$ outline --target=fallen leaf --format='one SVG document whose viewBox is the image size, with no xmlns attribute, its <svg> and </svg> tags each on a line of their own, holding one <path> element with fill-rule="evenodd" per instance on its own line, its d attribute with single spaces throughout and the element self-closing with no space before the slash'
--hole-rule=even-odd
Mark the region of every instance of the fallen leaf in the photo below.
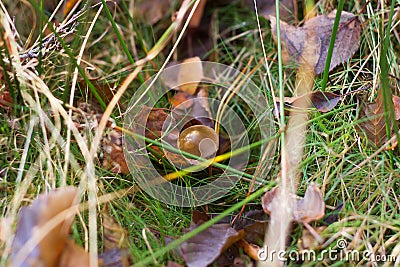
<svg viewBox="0 0 400 267">
<path fill-rule="evenodd" d="M 262 245 L 264 240 L 265 232 L 268 225 L 268 220 L 267 216 L 263 210 L 252 210 L 245 213 L 237 220 L 236 219 L 232 226 L 234 229 L 239 230 L 243 229 L 245 231 L 245 235 L 244 239 L 248 242 L 253 244 Z"/>
<path fill-rule="evenodd" d="M 314 183 L 310 183 L 310 184 L 307 188 L 305 193 L 304 198 L 296 201 L 296 205 L 293 211 L 293 219 L 298 222 L 303 223 L 309 223 L 313 221 L 321 219 L 325 214 L 325 205 L 322 194 L 318 186 Z"/>
<path fill-rule="evenodd" d="M 111 100 L 114 96 L 113 87 L 114 89 L 114 84 L 111 84 L 104 81 L 101 81 L 100 78 L 96 78 L 90 77 L 89 82 L 95 87 L 96 91 L 99 96 L 104 102 L 107 106 Z M 88 85 L 84 79 L 82 79 L 79 83 L 79 89 L 80 87 L 83 92 L 88 92 L 87 97 L 87 98 L 91 100 L 91 105 L 96 105 L 99 111 L 103 111 L 103 109 L 98 102 L 98 101 L 93 94 Z"/>
<path fill-rule="evenodd" d="M 200 0 L 200 1 L 189 23 L 189 28 L 198 28 L 200 24 L 201 20 L 203 16 L 205 6 L 207 2 L 207 0 Z M 188 11 L 188 15 L 190 13 L 191 9 Z"/>
<path fill-rule="evenodd" d="M 385 110 L 384 107 L 383 97 L 381 91 L 379 91 L 376 101 L 372 103 L 369 103 L 362 99 L 359 99 L 359 111 L 358 118 L 362 121 L 358 124 L 357 128 L 365 133 L 369 141 L 370 141 L 377 147 L 381 146 L 385 142 L 388 140 L 386 132 L 386 121 L 384 115 Z M 392 99 L 394 106 L 394 116 L 396 121 L 400 121 L 400 97 L 392 95 Z M 394 134 L 392 121 L 390 127 L 391 133 L 389 134 Z M 396 145 L 394 143 L 394 148 Z"/>
<path fill-rule="evenodd" d="M 361 99 L 359 100 L 361 103 L 359 106 L 359 112 L 358 117 L 362 120 L 358 125 L 358 129 L 364 132 L 369 140 L 377 147 L 384 143 L 387 139 L 386 132 L 386 124 L 384 116 L 384 107 L 382 94 L 378 92 L 378 97 L 374 103 L 369 103 Z"/>
<path fill-rule="evenodd" d="M 270 215 L 273 208 L 272 203 L 273 205 L 273 200 L 277 197 L 280 192 L 280 188 L 279 187 L 275 187 L 271 190 L 266 192 L 263 196 L 261 201 L 263 209 L 266 214 Z M 293 198 L 294 197 L 289 198 L 292 200 Z"/>
<path fill-rule="evenodd" d="M 65 16 L 71 11 L 73 7 L 77 4 L 78 0 L 66 0 L 64 3 L 64 8 L 60 10 L 63 12 L 58 12 L 63 14 L 63 16 Z"/>
<path fill-rule="evenodd" d="M 128 246 L 127 238 L 128 234 L 126 230 L 125 229 L 121 227 L 119 223 L 115 221 L 115 219 L 110 216 L 106 214 L 106 209 L 102 214 L 103 219 L 102 223 L 103 229 L 103 247 L 105 251 L 110 250 L 116 248 L 127 248 Z"/>
<path fill-rule="evenodd" d="M 204 125 L 214 129 L 214 123 L 208 102 L 207 97 L 207 93 L 203 88 L 198 91 L 202 94 L 201 96 L 197 95 L 193 96 L 185 92 L 180 91 L 176 93 L 172 100 L 172 102 L 174 109 L 172 110 L 173 116 L 176 120 L 176 121 L 180 121 L 180 119 L 184 119 L 185 124 L 184 127 L 185 128 L 195 125 Z"/>
<path fill-rule="evenodd" d="M 321 219 L 325 213 L 325 203 L 324 203 L 321 191 L 315 183 L 310 183 L 303 198 L 299 200 L 293 196 L 289 196 L 292 209 L 292 220 L 301 223 L 309 223 L 313 221 Z M 280 192 L 280 187 L 276 187 L 270 191 L 266 192 L 262 198 L 262 205 L 264 210 L 267 214 L 271 214 L 275 206 L 273 204 L 275 199 Z"/>
<path fill-rule="evenodd" d="M 110 119 L 107 123 L 106 128 L 103 134 L 99 148 L 98 154 L 101 167 L 115 173 L 129 174 L 130 172 L 124 157 L 122 142 L 122 129 L 116 126 L 113 120 Z M 87 103 L 82 101 L 78 101 L 76 110 L 74 107 L 72 120 L 74 121 L 76 127 L 83 135 L 86 139 L 90 139 L 90 135 L 96 131 L 99 123 L 103 115 L 100 105 L 96 102 Z"/>
<path fill-rule="evenodd" d="M 310 99 L 315 108 L 319 111 L 323 113 L 327 112 L 331 110 L 337 105 L 341 98 L 341 96 L 334 93 L 329 92 L 325 92 L 318 91 L 311 93 L 310 98 Z"/>
<path fill-rule="evenodd" d="M 192 217 L 191 224 L 199 226 L 200 225 L 205 222 L 209 220 L 211 218 L 205 213 L 197 210 L 193 210 L 192 213 Z"/>
<path fill-rule="evenodd" d="M 86 267 L 90 266 L 89 263 L 90 256 L 88 252 L 87 252 L 81 247 L 71 240 L 67 240 L 60 257 L 60 260 L 57 266 L 62 267 L 75 267 L 77 266 L 82 267 Z M 103 266 L 105 265 L 100 265 Z"/>
<path fill-rule="evenodd" d="M 128 234 L 127 230 L 121 227 L 121 225 L 112 217 L 107 214 L 107 207 L 106 205 L 102 213 L 103 221 L 102 220 L 103 232 L 103 253 L 98 256 L 103 262 L 102 267 L 111 266 L 117 266 L 126 267 L 130 266 L 130 256 L 128 250 L 128 239 L 127 241 Z"/>
<path fill-rule="evenodd" d="M 188 267 L 192 266 L 196 267 L 207 266 L 216 260 L 222 252 L 223 252 L 234 243 L 243 238 L 244 234 L 244 231 L 237 231 L 232 228 L 229 224 L 215 224 L 204 231 L 200 234 L 186 241 L 180 245 L 179 250 Z"/>
<path fill-rule="evenodd" d="M 258 252 L 260 251 L 260 247 L 257 246 L 253 244 L 251 244 L 246 241 L 242 239 L 237 242 L 238 246 L 242 248 L 245 253 L 250 256 L 253 260 L 258 261 L 259 259 Z"/>
<path fill-rule="evenodd" d="M 244 237 L 244 230 L 237 231 L 230 226 L 230 224 L 214 224 L 199 234 L 182 243 L 179 247 L 179 253 L 185 261 L 187 266 L 200 267 L 204 266 L 205 267 L 214 262 L 219 256 L 236 242 Z M 191 226 L 189 230 L 193 230 L 203 223 L 204 215 L 202 219 L 198 220 L 199 225 L 191 221 Z"/>
<path fill-rule="evenodd" d="M 18 217 L 16 232 L 11 249 L 11 259 L 14 263 L 19 260 L 19 254 L 24 246 L 30 239 L 35 238 L 37 231 L 47 231 L 45 236 L 32 250 L 28 255 L 26 259 L 22 259 L 22 264 L 26 266 L 56 266 L 65 247 L 68 242 L 68 236 L 74 215 L 66 215 L 63 221 L 48 231 L 42 227 L 53 218 L 73 205 L 73 201 L 78 193 L 77 189 L 73 187 L 65 187 L 67 188 L 56 189 L 46 194 L 40 195 L 30 206 L 22 207 Z"/>
<path fill-rule="evenodd" d="M 339 102 L 342 97 L 343 96 L 330 92 L 315 91 L 315 92 L 310 93 L 305 95 L 294 97 L 285 97 L 284 100 L 285 104 L 293 104 L 300 99 L 303 98 L 309 99 L 313 106 L 319 111 L 323 113 L 325 113 L 331 111 Z M 280 101 L 279 96 L 274 99 L 278 104 Z M 280 114 L 275 111 L 274 110 L 274 114 Z M 290 108 L 290 106 L 287 107 Z"/>
<path fill-rule="evenodd" d="M 240 259 L 245 256 L 242 252 L 240 248 L 237 243 L 235 243 L 225 251 L 210 265 L 208 266 L 238 266 L 236 267 L 247 266 L 242 264 L 237 264 L 244 260 Z"/>
<path fill-rule="evenodd" d="M 121 249 L 116 248 L 108 250 L 107 250 L 99 255 L 99 260 L 101 260 L 101 267 L 126 267 L 131 266 L 129 259 L 130 255 L 127 249 Z"/>
<path fill-rule="evenodd" d="M 299 63 L 301 56 L 306 61 L 311 63 L 316 74 L 322 73 L 324 69 L 334 21 L 336 14 L 336 9 L 329 14 L 318 16 L 306 21 L 303 27 L 298 27 L 292 26 L 284 22 L 280 22 L 282 50 L 284 63 L 289 63 L 292 59 L 294 63 Z M 360 40 L 361 26 L 359 21 L 356 16 L 351 13 L 343 11 L 341 17 L 337 33 L 333 52 L 329 70 L 346 61 L 355 53 L 359 46 Z M 305 47 L 310 39 L 316 38 L 319 43 L 313 44 L 315 52 L 304 55 Z M 276 20 L 274 16 L 269 16 L 273 37 L 276 42 Z M 310 55 L 314 56 L 318 56 L 318 60 L 309 59 Z"/>
<path fill-rule="evenodd" d="M 179 70 L 178 77 L 178 79 L 179 89 L 184 92 L 194 95 L 200 82 L 203 78 L 204 77 L 203 70 L 202 62 L 200 58 L 198 57 L 192 57 L 194 58 L 189 58 L 184 60 Z"/>
</svg>

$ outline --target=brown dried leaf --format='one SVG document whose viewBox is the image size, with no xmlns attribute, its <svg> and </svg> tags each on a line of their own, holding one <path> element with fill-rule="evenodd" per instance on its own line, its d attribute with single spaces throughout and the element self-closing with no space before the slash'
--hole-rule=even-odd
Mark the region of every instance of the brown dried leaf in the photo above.
<svg viewBox="0 0 400 267">
<path fill-rule="evenodd" d="M 182 243 L 179 248 L 179 252 L 189 267 L 205 267 L 214 262 L 222 253 L 239 240 L 244 237 L 244 230 L 238 231 L 234 230 L 229 224 L 215 224 L 189 240 Z M 191 230 L 197 227 L 199 225 L 192 225 Z"/>
<path fill-rule="evenodd" d="M 265 233 L 268 223 L 267 216 L 263 210 L 252 210 L 247 212 L 240 217 L 241 218 L 235 221 L 232 227 L 237 230 L 243 229 L 245 231 L 245 235 L 244 239 L 248 242 L 253 244 L 262 245 L 264 240 Z"/>
<path fill-rule="evenodd" d="M 324 113 L 329 111 L 331 110 L 337 105 L 341 98 L 341 96 L 334 93 L 329 92 L 325 92 L 318 91 L 311 93 L 310 98 L 310 99 L 315 108 L 319 111 Z"/>
<path fill-rule="evenodd" d="M 293 196 L 289 196 L 292 208 L 292 220 L 301 223 L 309 223 L 313 221 L 321 219 L 325 213 L 325 203 L 324 203 L 321 191 L 315 183 L 311 183 L 307 188 L 304 198 L 298 200 Z M 266 192 L 262 198 L 262 205 L 264 210 L 267 214 L 271 214 L 276 206 L 274 203 L 274 199 L 279 195 L 280 191 L 279 187 L 275 187 L 273 190 Z"/>
<path fill-rule="evenodd" d="M 329 14 L 318 16 L 306 21 L 303 27 L 298 27 L 292 26 L 284 22 L 280 21 L 281 37 L 284 63 L 287 63 L 292 60 L 296 63 L 299 63 L 301 57 L 315 67 L 315 73 L 320 75 L 324 70 L 325 64 L 333 26 L 336 13 L 336 9 Z M 336 37 L 334 49 L 330 66 L 330 70 L 349 59 L 359 47 L 361 28 L 359 20 L 351 13 L 343 11 L 341 17 Z M 304 54 L 305 48 L 308 44 L 310 39 L 314 39 L 316 36 L 319 43 L 313 44 L 315 53 L 308 53 Z M 274 16 L 268 16 L 271 22 L 272 34 L 276 42 L 276 20 Z M 319 57 L 317 62 L 309 57 L 316 55 Z"/>
<path fill-rule="evenodd" d="M 107 208 L 106 207 L 102 214 L 103 218 L 102 224 L 103 226 L 103 248 L 104 252 L 98 257 L 103 261 L 102 267 L 110 266 L 117 266 L 126 267 L 130 266 L 130 256 L 128 250 L 128 241 L 127 239 L 128 233 L 126 229 L 122 228 L 120 224 L 112 217 L 107 215 L 106 212 Z"/>
<path fill-rule="evenodd" d="M 211 218 L 205 213 L 197 210 L 193 210 L 192 213 L 192 218 L 191 225 L 196 226 L 196 225 L 198 226 L 205 222 L 209 220 Z"/>
<path fill-rule="evenodd" d="M 22 207 L 18 217 L 17 228 L 11 250 L 11 258 L 14 263 L 18 259 L 19 253 L 24 245 L 33 237 L 37 231 L 46 231 L 46 229 L 41 229 L 45 224 L 60 213 L 71 207 L 78 191 L 73 187 L 65 187 L 67 188 L 56 189 L 47 194 L 43 194 L 33 201 L 31 205 L 26 207 Z M 45 237 L 32 249 L 27 258 L 23 260 L 23 264 L 31 266 L 56 266 L 61 255 L 68 241 L 68 236 L 74 215 L 66 215 L 63 221 L 55 227 L 47 232 Z"/>
<path fill-rule="evenodd" d="M 0 106 L 1 108 L 10 109 L 10 108 L 12 104 L 12 99 L 10 94 L 9 91 L 5 91 L 0 94 Z"/>
<path fill-rule="evenodd" d="M 178 75 L 178 79 L 179 89 L 184 92 L 194 95 L 200 82 L 204 76 L 202 62 L 200 58 L 198 57 L 192 57 L 194 58 L 189 58 L 184 60 L 182 63 L 183 64 L 180 68 Z"/>
<path fill-rule="evenodd" d="M 118 222 L 116 222 L 114 218 L 108 215 L 104 212 L 102 214 L 103 219 L 102 223 L 103 227 L 103 244 L 104 250 L 110 250 L 116 248 L 126 248 L 128 247 L 127 238 L 128 234 L 126 230 L 120 226 Z"/>
<path fill-rule="evenodd" d="M 174 106 L 173 115 L 176 120 L 179 121 L 179 118 L 191 118 L 192 124 L 188 124 L 184 127 L 187 127 L 193 125 L 204 125 L 214 129 L 214 124 L 209 104 L 207 99 L 208 95 L 207 91 L 205 89 L 201 88 L 197 94 L 193 96 L 188 93 L 184 92 L 177 92 L 172 100 Z"/>
<path fill-rule="evenodd" d="M 131 266 L 129 259 L 130 257 L 129 253 L 127 249 L 121 249 L 116 248 L 108 250 L 107 250 L 103 253 L 99 255 L 99 261 L 101 261 L 101 267 L 126 267 Z"/>
<path fill-rule="evenodd" d="M 296 205 L 293 211 L 293 219 L 298 222 L 303 223 L 309 223 L 313 221 L 321 219 L 325 214 L 325 205 L 322 194 L 318 186 L 314 183 L 310 183 L 310 184 L 307 188 L 304 198 L 296 201 Z"/>
<path fill-rule="evenodd" d="M 332 110 L 339 102 L 342 96 L 334 93 L 328 92 L 316 91 L 311 93 L 304 95 L 296 97 L 285 97 L 284 99 L 285 103 L 289 104 L 293 104 L 298 100 L 301 98 L 305 98 L 309 99 L 314 107 L 319 111 L 323 113 L 325 113 Z M 276 96 L 276 100 L 279 104 L 280 100 L 280 99 Z"/>
<path fill-rule="evenodd" d="M 261 201 L 263 209 L 266 214 L 270 215 L 273 208 L 272 203 L 273 205 L 273 200 L 277 197 L 280 192 L 280 188 L 279 187 L 275 187 L 271 190 L 266 192 L 263 196 Z M 293 199 L 292 197 L 289 199 Z"/>
<path fill-rule="evenodd" d="M 253 244 L 251 244 L 246 241 L 242 239 L 237 242 L 238 246 L 242 248 L 245 253 L 250 256 L 253 260 L 257 261 L 259 260 L 259 256 L 258 256 L 260 249 L 261 248 Z"/>
<path fill-rule="evenodd" d="M 378 147 L 382 144 L 387 140 L 386 131 L 386 124 L 384 116 L 384 109 L 383 98 L 381 93 L 379 93 L 375 103 L 368 103 L 360 99 L 361 102 L 359 114 L 359 118 L 363 121 L 357 126 L 363 131 L 364 131 L 367 137 L 374 145 Z"/>
<path fill-rule="evenodd" d="M 200 0 L 200 1 L 189 23 L 189 28 L 198 28 L 200 24 L 201 20 L 203 16 L 204 10 L 207 0 Z M 190 13 L 190 11 L 187 12 Z"/>
<path fill-rule="evenodd" d="M 71 240 L 68 240 L 66 243 L 64 248 L 60 257 L 60 260 L 58 266 L 61 267 L 74 267 L 78 266 L 81 267 L 85 267 L 89 266 L 89 262 L 90 256 L 88 252 L 87 252 L 81 247 L 75 243 Z"/>
</svg>

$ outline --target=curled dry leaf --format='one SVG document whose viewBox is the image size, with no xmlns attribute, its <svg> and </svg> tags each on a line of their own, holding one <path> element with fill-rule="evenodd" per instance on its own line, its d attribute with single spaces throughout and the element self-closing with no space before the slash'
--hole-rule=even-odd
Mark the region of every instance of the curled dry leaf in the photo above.
<svg viewBox="0 0 400 267">
<path fill-rule="evenodd" d="M 296 205 L 293 211 L 293 219 L 298 222 L 305 223 L 309 223 L 313 221 L 321 219 L 325 214 L 325 205 L 322 194 L 319 188 L 315 183 L 311 183 L 307 188 L 304 198 L 296 201 Z"/>
<path fill-rule="evenodd" d="M 198 267 L 207 266 L 217 260 L 224 261 L 224 253 L 228 248 L 232 251 L 232 245 L 244 237 L 244 231 L 242 230 L 237 231 L 230 226 L 230 224 L 222 223 L 224 224 L 215 224 L 210 227 L 199 234 L 182 243 L 179 248 L 179 253 L 185 261 L 188 266 Z M 208 215 L 199 211 L 193 211 L 191 225 L 188 231 L 195 229 L 209 219 Z"/>
<path fill-rule="evenodd" d="M 187 266 L 200 267 L 204 266 L 205 267 L 212 263 L 227 249 L 233 244 L 244 237 L 244 230 L 238 231 L 234 230 L 229 224 L 215 224 L 194 237 L 185 242 L 180 245 L 179 250 L 180 253 L 187 265 Z M 195 229 L 198 226 L 194 226 Z"/>
<path fill-rule="evenodd" d="M 306 21 L 303 27 L 298 27 L 292 26 L 284 22 L 280 22 L 282 48 L 284 62 L 289 63 L 292 59 L 295 63 L 299 63 L 301 57 L 315 67 L 314 71 L 317 74 L 323 73 L 324 69 L 328 50 L 334 22 L 336 14 L 336 9 L 329 14 L 318 16 Z M 360 23 L 356 16 L 351 13 L 342 11 L 341 17 L 336 37 L 335 44 L 329 70 L 331 70 L 339 64 L 348 60 L 355 52 L 359 48 L 361 28 Z M 317 43 L 313 44 L 315 52 L 319 58 L 317 62 L 312 58 L 308 59 L 311 54 L 309 53 L 304 54 L 305 46 L 309 44 L 308 40 L 316 38 Z M 271 22 L 272 34 L 276 42 L 276 19 L 272 16 L 268 16 Z"/>
<path fill-rule="evenodd" d="M 259 247 L 256 245 L 248 243 L 246 240 L 244 240 L 242 239 L 237 242 L 238 246 L 242 248 L 245 253 L 250 256 L 253 260 L 258 261 L 259 259 L 258 252 L 260 251 L 260 247 Z"/>
<path fill-rule="evenodd" d="M 297 199 L 293 196 L 289 196 L 292 209 L 292 220 L 301 223 L 309 223 L 313 221 L 321 219 L 325 213 L 325 203 L 324 203 L 321 191 L 315 183 L 311 183 L 307 188 L 304 198 L 300 199 L 301 200 Z M 279 187 L 275 187 L 273 190 L 266 192 L 262 198 L 262 205 L 264 210 L 267 214 L 271 214 L 276 206 L 274 203 L 274 199 L 279 195 L 280 191 Z"/>
<path fill-rule="evenodd" d="M 330 111 L 338 104 L 342 97 L 343 96 L 330 92 L 315 91 L 311 93 L 304 95 L 296 97 L 286 97 L 284 98 L 285 104 L 291 104 L 295 105 L 296 101 L 300 101 L 298 100 L 304 98 L 309 99 L 313 106 L 319 111 L 323 113 L 329 112 Z M 280 103 L 280 98 L 276 97 L 276 102 Z M 274 112 L 275 114 L 279 114 L 280 113 Z"/>
<path fill-rule="evenodd" d="M 22 265 L 27 266 L 56 266 L 64 249 L 68 242 L 68 236 L 72 222 L 74 217 L 74 213 L 66 213 L 63 220 L 51 229 L 43 229 L 44 225 L 61 213 L 71 207 L 78 191 L 75 187 L 67 187 L 60 189 L 56 189 L 47 194 L 40 195 L 30 206 L 22 207 L 18 217 L 16 232 L 11 250 L 11 259 L 14 264 L 22 259 Z M 21 250 L 28 241 L 36 237 L 38 232 L 45 231 L 45 235 L 43 239 L 39 240 L 25 259 L 19 258 Z"/>
<path fill-rule="evenodd" d="M 310 98 L 310 99 L 315 108 L 319 111 L 323 113 L 327 112 L 331 110 L 337 105 L 341 98 L 341 96 L 334 93 L 329 92 L 325 92 L 318 91 L 311 93 Z"/>
</svg>

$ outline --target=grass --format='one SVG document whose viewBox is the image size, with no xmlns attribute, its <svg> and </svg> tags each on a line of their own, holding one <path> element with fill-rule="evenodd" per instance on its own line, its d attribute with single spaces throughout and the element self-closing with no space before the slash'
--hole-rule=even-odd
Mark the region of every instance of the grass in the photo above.
<svg viewBox="0 0 400 267">
<path fill-rule="evenodd" d="M 93 200 L 93 192 L 99 196 L 110 193 L 115 197 L 107 203 L 110 213 L 128 232 L 129 251 L 135 264 L 142 265 L 166 265 L 169 260 L 183 263 L 175 250 L 180 243 L 227 216 L 235 216 L 245 202 L 249 202 L 248 210 L 259 204 L 262 191 L 274 186 L 280 169 L 280 149 L 276 149 L 270 160 L 270 166 L 263 187 L 245 199 L 262 151 L 257 147 L 252 150 L 251 159 L 246 171 L 248 178 L 240 181 L 224 198 L 196 209 L 205 210 L 218 216 L 195 230 L 184 235 L 184 229 L 189 228 L 192 208 L 170 206 L 158 201 L 141 191 L 129 190 L 121 196 L 118 191 L 135 187 L 134 175 L 119 175 L 103 169 L 94 158 L 94 176 L 84 169 L 89 157 L 82 152 L 82 146 L 90 151 L 90 143 L 78 143 L 74 133 L 70 133 L 70 157 L 66 158 L 64 142 L 57 142 L 57 134 L 67 141 L 69 132 L 65 124 L 65 117 L 50 116 L 47 123 L 37 114 L 60 114 L 62 109 L 68 113 L 66 106 L 74 92 L 73 100 L 95 99 L 100 87 L 90 86 L 92 77 L 101 77 L 99 81 L 119 88 L 124 80 L 150 52 L 155 57 L 145 62 L 142 69 L 122 97 L 112 115 L 120 126 L 123 120 L 122 115 L 135 91 L 144 80 L 158 73 L 168 57 L 177 58 L 183 53 L 180 46 L 169 54 L 180 31 L 166 31 L 171 25 L 171 11 L 180 9 L 176 1 L 159 22 L 151 26 L 129 13 L 131 2 L 124 2 L 108 13 L 105 8 L 95 21 L 95 15 L 100 6 L 92 7 L 78 19 L 79 24 L 73 34 L 62 38 L 65 45 L 52 49 L 42 57 L 31 76 L 20 76 L 28 70 L 8 72 L 13 51 L 6 48 L 5 30 L 1 29 L 2 40 L 1 63 L 3 76 L 0 92 L 7 90 L 11 93 L 14 104 L 10 112 L 0 107 L 0 181 L 2 218 L 10 217 L 14 220 L 20 206 L 28 204 L 39 194 L 66 184 L 78 186 L 86 190 L 87 182 L 96 188 L 88 188 L 81 202 Z M 333 110 L 323 114 L 317 111 L 310 111 L 304 156 L 300 166 L 301 176 L 298 194 L 303 195 L 308 184 L 313 181 L 320 185 L 327 207 L 326 212 L 328 217 L 340 203 L 345 203 L 339 220 L 327 226 L 321 235 L 328 240 L 325 246 L 335 248 L 337 240 L 344 237 L 350 250 L 371 250 L 378 255 L 399 255 L 400 209 L 400 161 L 397 150 L 381 152 L 373 156 L 377 149 L 369 144 L 365 135 L 356 129 L 359 123 L 357 99 L 356 95 L 348 95 Z M 214 30 L 210 38 L 213 45 L 207 54 L 210 60 L 229 65 L 243 71 L 248 65 L 247 74 L 254 69 L 266 55 L 269 72 L 264 65 L 255 71 L 251 79 L 272 104 L 271 89 L 279 97 L 278 54 L 266 19 L 260 17 L 265 56 L 262 50 L 257 22 L 253 11 L 243 9 L 237 1 L 217 8 L 213 2 L 204 12 L 212 17 L 211 27 L 222 27 L 221 31 Z M 391 6 L 377 6 L 374 2 L 350 1 L 345 3 L 344 10 L 358 14 L 362 24 L 362 35 L 360 48 L 350 60 L 331 71 L 327 79 L 326 91 L 347 93 L 370 83 L 371 89 L 365 93 L 370 100 L 374 99 L 380 87 L 380 80 L 386 77 L 393 94 L 399 94 L 399 83 L 389 76 L 400 77 L 397 36 L 399 20 L 393 18 L 393 26 L 386 40 L 379 29 L 383 23 L 386 27 Z M 76 242 L 88 247 L 95 235 L 98 240 L 94 247 L 101 252 L 102 242 L 100 212 L 102 205 L 98 204 L 81 213 L 81 219 L 75 219 L 72 235 Z M 83 54 L 78 77 L 86 81 L 72 89 L 76 60 L 87 30 L 93 22 L 93 28 Z M 296 69 L 292 66 L 283 66 L 282 87 L 286 97 L 293 94 Z M 5 2 L 9 14 L 20 12 L 29 20 L 28 6 L 14 4 Z M 245 105 L 235 103 L 234 108 L 242 117 L 248 119 L 247 126 L 254 124 L 254 118 L 248 115 Z M 290 249 L 297 249 L 302 227 L 294 227 L 291 233 Z M 7 249 L 12 239 L 11 235 L 0 247 L 2 266 L 10 259 Z M 328 13 L 336 5 L 333 0 L 316 3 L 318 12 Z M 383 41 L 388 51 L 386 73 L 382 72 L 381 45 Z M 325 87 L 322 75 L 315 78 L 314 91 Z M 258 141 L 259 136 L 256 128 L 250 131 L 250 146 Z M 23 28 L 25 21 L 16 16 L 15 24 L 17 31 Z M 25 45 L 27 35 L 21 31 L 20 46 Z M 197 175 L 187 174 L 184 178 L 199 179 Z M 175 171 L 171 166 L 163 165 L 169 173 Z M 56 99 L 62 100 L 63 105 L 56 105 Z M 173 238 L 174 242 L 166 244 L 166 240 Z M 54 126 L 49 132 L 50 121 Z M 354 262 L 363 265 L 366 261 Z M 380 72 L 387 76 L 380 78 Z M 37 80 L 28 79 L 35 76 Z"/>
</svg>

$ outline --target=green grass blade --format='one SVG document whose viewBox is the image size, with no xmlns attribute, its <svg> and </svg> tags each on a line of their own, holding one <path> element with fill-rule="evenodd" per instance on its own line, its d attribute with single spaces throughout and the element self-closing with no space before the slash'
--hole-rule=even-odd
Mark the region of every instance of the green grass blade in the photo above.
<svg viewBox="0 0 400 267">
<path fill-rule="evenodd" d="M 328 51 L 324 70 L 323 79 L 321 85 L 321 91 L 325 91 L 329 73 L 330 65 L 334 48 L 337 33 L 344 4 L 344 0 L 340 0 L 338 6 L 334 23 Z"/>
<path fill-rule="evenodd" d="M 390 45 L 390 30 L 392 23 L 394 12 L 394 5 L 395 1 L 392 1 L 390 11 L 388 22 L 384 33 L 383 42 L 381 47 L 380 60 L 380 70 L 381 70 L 380 74 L 382 89 L 384 105 L 384 110 L 385 110 L 384 114 L 386 125 L 386 134 L 390 140 L 391 134 L 391 125 L 393 125 L 393 129 L 397 137 L 397 141 L 400 142 L 400 136 L 398 132 L 398 126 L 394 114 L 394 107 L 392 99 L 392 93 L 390 88 L 389 79 L 390 81 L 389 74 L 389 68 L 390 68 L 387 57 L 388 57 L 388 52 Z M 400 147 L 397 146 L 397 147 L 400 152 Z M 383 29 L 381 31 L 383 34 Z"/>
</svg>

